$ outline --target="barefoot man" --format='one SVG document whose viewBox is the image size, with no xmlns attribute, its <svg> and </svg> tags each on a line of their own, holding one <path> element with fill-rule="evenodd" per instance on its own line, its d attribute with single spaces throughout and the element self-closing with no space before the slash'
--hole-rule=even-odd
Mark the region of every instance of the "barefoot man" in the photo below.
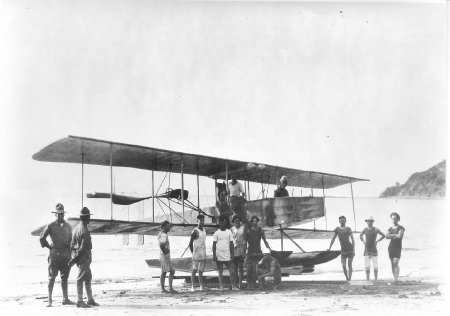
<svg viewBox="0 0 450 316">
<path fill-rule="evenodd" d="M 219 275 L 220 291 L 224 291 L 223 280 L 223 265 L 227 265 L 226 266 L 229 272 L 233 290 L 240 290 L 236 286 L 235 280 L 236 279 L 232 262 L 234 255 L 234 250 L 233 237 L 231 231 L 228 229 L 226 229 L 226 222 L 224 218 L 220 216 L 220 229 L 214 233 L 213 246 L 213 259 L 217 265 Z"/>
<path fill-rule="evenodd" d="M 335 240 L 336 236 L 338 236 L 341 247 L 341 261 L 344 274 L 347 280 L 350 281 L 352 276 L 352 262 L 355 254 L 354 249 L 354 239 L 352 233 L 351 228 L 345 226 L 346 222 L 345 216 L 340 216 L 339 219 L 340 226 L 336 227 L 334 231 L 334 234 L 331 241 L 328 251 L 330 251 L 333 244 Z M 348 274 L 346 269 L 347 258 L 348 260 Z"/>
<path fill-rule="evenodd" d="M 267 248 L 263 250 L 263 257 L 258 264 L 258 272 L 257 270 L 258 278 L 258 282 L 261 289 L 266 288 L 276 290 L 281 283 L 281 268 L 279 263 L 277 259 L 271 256 L 271 251 Z"/>
<path fill-rule="evenodd" d="M 171 225 L 169 221 L 166 220 L 161 223 L 161 231 L 158 235 L 158 241 L 160 249 L 161 274 L 160 279 L 161 291 L 164 293 L 178 293 L 174 290 L 172 285 L 175 272 L 171 264 L 170 255 L 170 247 L 167 233 L 171 230 Z M 165 288 L 165 278 L 168 271 L 169 273 L 169 292 Z"/>
<path fill-rule="evenodd" d="M 195 276 L 198 270 L 198 275 L 200 286 L 200 291 L 203 291 L 203 273 L 205 264 L 206 256 L 206 232 L 204 228 L 204 215 L 201 214 L 197 216 L 198 225 L 192 232 L 190 241 L 189 246 L 192 256 L 193 268 L 191 276 L 191 282 L 192 286 L 191 291 L 195 293 Z"/>
<path fill-rule="evenodd" d="M 233 261 L 234 265 L 234 270 L 238 276 L 239 288 L 242 289 L 243 275 L 243 267 L 246 255 L 247 242 L 246 241 L 246 228 L 242 224 L 240 219 L 238 215 L 234 215 L 232 221 L 234 225 L 231 229 L 233 237 L 235 250 L 234 248 L 234 257 Z"/>
<path fill-rule="evenodd" d="M 405 228 L 398 223 L 400 219 L 400 215 L 394 211 L 390 216 L 393 224 L 393 226 L 389 228 L 386 235 L 386 239 L 390 239 L 390 243 L 388 247 L 389 259 L 390 257 L 392 271 L 396 286 L 398 283 L 399 272 L 400 270 L 399 265 L 399 261 L 401 257 L 402 245 L 402 240 L 405 232 Z"/>
<path fill-rule="evenodd" d="M 364 228 L 360 235 L 360 240 L 364 243 L 365 247 L 364 253 L 365 261 L 366 279 L 369 280 L 370 278 L 370 261 L 372 261 L 374 272 L 374 277 L 376 282 L 378 275 L 378 257 L 377 246 L 378 242 L 379 242 L 385 238 L 385 235 L 377 228 L 373 226 L 374 220 L 372 216 L 371 216 L 366 220 L 368 227 Z M 378 234 L 381 236 L 378 240 L 376 238 Z M 364 237 L 365 235 L 365 241 Z"/>
</svg>

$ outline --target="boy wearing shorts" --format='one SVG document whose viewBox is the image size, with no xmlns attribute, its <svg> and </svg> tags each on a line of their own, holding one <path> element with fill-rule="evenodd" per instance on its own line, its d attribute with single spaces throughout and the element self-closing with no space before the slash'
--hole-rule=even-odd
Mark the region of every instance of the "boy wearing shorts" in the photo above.
<svg viewBox="0 0 450 316">
<path fill-rule="evenodd" d="M 366 221 L 368 226 L 364 228 L 360 235 L 360 240 L 364 243 L 365 247 L 364 253 L 365 259 L 366 280 L 370 280 L 370 261 L 372 261 L 374 272 L 374 277 L 376 282 L 378 275 L 378 260 L 377 243 L 384 239 L 385 235 L 377 228 L 373 226 L 374 220 L 371 215 Z M 381 236 L 378 240 L 376 239 L 378 234 Z M 365 235 L 365 240 L 363 238 Z"/>
<path fill-rule="evenodd" d="M 343 271 L 347 281 L 350 281 L 352 276 L 352 262 L 355 254 L 354 249 L 354 239 L 352 233 L 351 228 L 345 226 L 346 222 L 345 216 L 340 216 L 339 219 L 340 226 L 336 227 L 334 231 L 334 234 L 331 241 L 328 251 L 330 251 L 336 237 L 338 236 L 341 247 L 341 260 Z M 348 273 L 347 270 L 347 259 L 348 261 Z"/>
<path fill-rule="evenodd" d="M 200 286 L 200 291 L 203 291 L 203 273 L 205 264 L 206 256 L 206 232 L 204 228 L 204 215 L 201 214 L 197 216 L 198 225 L 192 232 L 190 241 L 189 246 L 192 256 L 193 268 L 191 276 L 191 283 L 192 285 L 191 292 L 195 292 L 195 276 L 198 270 L 198 275 Z"/>
</svg>

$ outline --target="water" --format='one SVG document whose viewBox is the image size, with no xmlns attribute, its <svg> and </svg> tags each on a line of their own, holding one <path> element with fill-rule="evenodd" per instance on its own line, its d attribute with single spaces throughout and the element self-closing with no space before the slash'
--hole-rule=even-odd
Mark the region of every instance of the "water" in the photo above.
<svg viewBox="0 0 450 316">
<path fill-rule="evenodd" d="M 364 219 L 372 215 L 375 220 L 374 226 L 385 232 L 391 225 L 389 214 L 394 211 L 401 215 L 400 224 L 405 227 L 402 257 L 400 262 L 401 276 L 424 280 L 440 280 L 444 272 L 444 253 L 443 236 L 445 221 L 446 201 L 441 199 L 399 199 L 355 198 L 356 228 L 359 232 L 366 226 Z M 31 227 L 35 228 L 43 223 L 26 223 L 17 226 L 15 235 L 8 234 L 6 242 L 5 257 L 2 263 L 2 278 L 7 286 L 2 288 L 1 296 L 24 295 L 28 293 L 35 293 L 38 288 L 40 293 L 45 294 L 47 278 L 47 250 L 40 248 L 38 238 L 30 235 Z M 159 269 L 149 269 L 144 259 L 159 257 L 159 250 L 155 236 L 145 236 L 145 244 L 138 247 L 136 236 L 130 236 L 130 245 L 122 246 L 122 236 L 93 236 L 93 262 L 92 266 L 94 281 L 113 282 L 119 279 L 144 279 L 154 286 L 155 280 L 150 277 L 159 275 Z M 316 229 L 333 229 L 339 225 L 338 218 L 341 214 L 347 217 L 347 225 L 354 229 L 355 223 L 353 216 L 351 198 L 326 198 L 327 219 L 316 220 Z M 313 274 L 296 277 L 310 279 L 343 279 L 339 258 L 328 263 L 317 266 Z M 382 280 L 391 278 L 390 266 L 387 250 L 389 241 L 385 240 L 378 245 L 380 271 L 379 276 Z M 359 239 L 359 234 L 355 234 L 356 254 L 354 261 L 354 279 L 364 279 L 364 271 L 363 245 Z M 172 257 L 180 257 L 187 246 L 189 241 L 187 237 L 175 237 L 170 237 Z M 307 251 L 328 249 L 330 240 L 296 240 Z M 285 240 L 283 249 L 298 251 L 293 244 Z M 269 240 L 272 249 L 280 249 L 280 242 L 276 240 Z M 207 250 L 212 253 L 212 235 L 207 240 Z M 72 283 L 77 276 L 74 268 L 69 279 Z M 337 239 L 332 249 L 339 250 L 339 243 Z M 313 223 L 309 223 L 303 227 L 313 227 Z M 188 250 L 184 256 L 190 255 Z"/>
</svg>

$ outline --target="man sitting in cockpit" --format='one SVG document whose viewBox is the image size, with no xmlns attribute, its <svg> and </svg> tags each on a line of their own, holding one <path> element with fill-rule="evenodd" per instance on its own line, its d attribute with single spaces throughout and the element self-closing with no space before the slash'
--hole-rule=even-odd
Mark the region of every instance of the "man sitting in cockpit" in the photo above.
<svg viewBox="0 0 450 316">
<path fill-rule="evenodd" d="M 286 176 L 282 176 L 280 180 L 280 182 L 279 186 L 274 192 L 274 197 L 289 197 L 289 194 L 287 190 L 286 189 L 287 183 L 288 185 L 288 180 Z"/>
</svg>

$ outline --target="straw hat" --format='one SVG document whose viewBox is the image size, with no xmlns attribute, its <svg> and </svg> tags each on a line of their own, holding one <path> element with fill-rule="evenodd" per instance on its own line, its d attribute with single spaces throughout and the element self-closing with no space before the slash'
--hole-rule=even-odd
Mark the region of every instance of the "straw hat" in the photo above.
<svg viewBox="0 0 450 316">
<path fill-rule="evenodd" d="M 372 221 L 370 222 L 374 222 L 374 220 L 372 216 L 371 216 L 365 220 L 367 222 Z"/>
</svg>

